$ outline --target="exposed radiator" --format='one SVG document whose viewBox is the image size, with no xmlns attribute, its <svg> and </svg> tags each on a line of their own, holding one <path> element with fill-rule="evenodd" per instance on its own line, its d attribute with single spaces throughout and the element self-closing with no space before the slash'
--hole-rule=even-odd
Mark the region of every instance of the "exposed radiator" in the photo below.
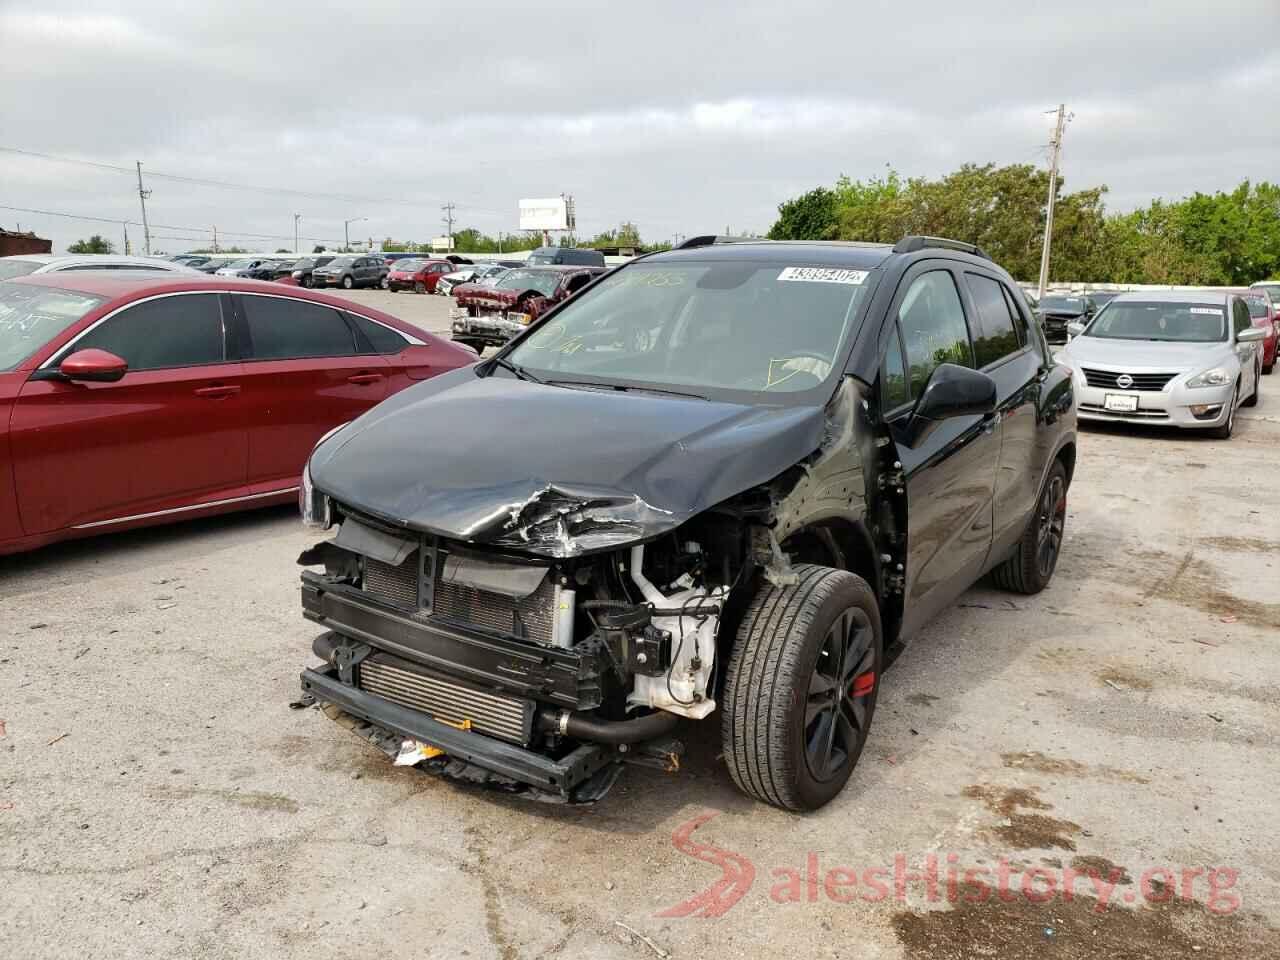
<svg viewBox="0 0 1280 960">
<path fill-rule="evenodd" d="M 398 567 L 369 557 L 365 557 L 364 589 L 379 599 L 415 610 L 419 606 L 418 583 L 418 555 L 415 551 Z"/>
<path fill-rule="evenodd" d="M 439 616 L 526 638 L 542 644 L 552 644 L 554 630 L 554 581 L 548 575 L 533 593 L 526 597 L 517 599 L 442 580 L 436 583 L 433 614 Z"/>
<path fill-rule="evenodd" d="M 423 711 L 438 720 L 459 727 L 466 726 L 479 733 L 527 746 L 532 738 L 533 702 L 487 691 L 464 683 L 420 670 L 405 662 L 384 654 L 375 654 L 358 665 L 358 686 L 365 691 L 411 709 Z"/>
<path fill-rule="evenodd" d="M 437 575 L 428 610 L 427 598 L 419 596 L 418 574 L 419 560 L 415 551 L 398 567 L 369 557 L 365 557 L 364 590 L 376 598 L 411 611 L 421 611 L 418 616 L 437 616 L 525 638 L 541 644 L 552 644 L 554 636 L 555 586 L 552 576 L 545 577 L 537 589 L 527 597 L 515 598 L 444 580 Z M 436 568 L 443 571 L 443 552 Z"/>
</svg>

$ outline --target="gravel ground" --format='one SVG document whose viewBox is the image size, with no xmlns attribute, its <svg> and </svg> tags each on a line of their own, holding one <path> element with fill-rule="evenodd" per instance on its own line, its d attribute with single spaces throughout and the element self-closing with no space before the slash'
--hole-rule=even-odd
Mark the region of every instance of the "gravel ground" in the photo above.
<svg viewBox="0 0 1280 960">
<path fill-rule="evenodd" d="M 1280 957 L 1280 841 L 1276 829 L 1280 712 L 1280 547 L 1273 490 L 1280 456 L 1280 376 L 1227 443 L 1152 431 L 1109 429 L 1083 432 L 1062 560 L 1051 588 L 1032 599 L 976 588 L 913 641 L 886 677 L 871 741 L 846 792 L 818 814 L 792 817 L 736 794 L 718 755 L 715 723 L 690 732 L 691 750 L 679 775 L 629 769 L 611 795 L 591 809 L 525 803 L 462 788 L 390 763 L 314 709 L 290 710 L 315 629 L 300 617 L 295 556 L 315 539 L 288 510 L 263 511 L 72 543 L 0 562 L 0 941 L 11 958 L 224 957 L 718 957 Z M 997 870 L 1003 860 L 1017 885 L 1030 869 L 1125 871 L 1106 911 L 1083 880 L 1074 900 L 985 897 L 948 902 L 947 867 Z M 440 330 L 448 300 L 368 291 L 354 296 Z M 905 877 L 901 898 L 894 889 L 895 857 L 917 872 L 934 854 L 944 874 L 934 903 L 925 882 Z M 1224 873 L 1183 876 L 1183 868 L 1239 871 L 1230 891 Z M 1177 900 L 1135 908 L 1145 894 Z"/>
</svg>

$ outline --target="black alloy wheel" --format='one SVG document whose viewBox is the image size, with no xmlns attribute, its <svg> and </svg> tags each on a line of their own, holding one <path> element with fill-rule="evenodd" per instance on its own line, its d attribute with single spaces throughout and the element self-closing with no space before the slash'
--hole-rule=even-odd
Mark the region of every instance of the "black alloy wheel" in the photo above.
<svg viewBox="0 0 1280 960">
<path fill-rule="evenodd" d="M 867 705 L 876 685 L 874 632 L 868 616 L 858 607 L 849 607 L 842 612 L 828 629 L 809 683 L 805 717 L 805 760 L 810 774 L 816 782 L 827 782 L 840 775 L 861 752 L 869 729 L 870 712 Z"/>
<path fill-rule="evenodd" d="M 1066 510 L 1066 490 L 1065 477 L 1056 471 L 1050 477 L 1041 496 L 1037 516 L 1036 559 L 1038 573 L 1043 580 L 1048 581 L 1056 567 L 1065 528 Z"/>
</svg>

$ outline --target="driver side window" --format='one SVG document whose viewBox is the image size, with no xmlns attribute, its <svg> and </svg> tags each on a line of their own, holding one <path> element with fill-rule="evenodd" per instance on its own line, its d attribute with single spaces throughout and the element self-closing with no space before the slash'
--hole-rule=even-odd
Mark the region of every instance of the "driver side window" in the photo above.
<svg viewBox="0 0 1280 960">
<path fill-rule="evenodd" d="M 97 348 L 122 357 L 132 372 L 222 363 L 226 358 L 220 295 L 214 293 L 165 296 L 138 304 L 115 315 L 76 341 L 70 350 Z"/>
<path fill-rule="evenodd" d="M 940 269 L 922 274 L 914 280 L 900 304 L 897 316 L 906 357 L 910 397 L 919 397 L 934 369 L 945 362 L 967 367 L 974 367 L 972 348 L 962 305 L 953 276 L 949 271 Z"/>
</svg>

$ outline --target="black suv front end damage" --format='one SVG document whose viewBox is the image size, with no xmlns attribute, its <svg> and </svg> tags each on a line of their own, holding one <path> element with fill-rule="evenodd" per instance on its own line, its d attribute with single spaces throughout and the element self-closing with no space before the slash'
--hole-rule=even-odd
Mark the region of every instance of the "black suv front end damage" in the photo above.
<svg viewBox="0 0 1280 960">
<path fill-rule="evenodd" d="M 744 793 L 788 810 L 814 810 L 839 795 L 867 741 L 882 673 L 904 638 L 987 571 L 1023 593 L 1044 588 L 1056 562 L 1074 456 L 1074 410 L 1069 373 L 1054 362 L 1011 279 L 974 247 L 934 238 L 909 238 L 896 246 L 764 243 L 708 245 L 637 259 L 555 307 L 489 361 L 441 375 L 397 394 L 319 443 L 301 476 L 303 519 L 335 534 L 301 555 L 303 614 L 324 629 L 313 645 L 321 664 L 302 673 L 302 686 L 329 714 L 402 764 L 540 799 L 582 804 L 602 797 L 627 762 L 676 771 L 682 754 L 680 725 L 709 720 L 719 725 L 725 765 Z M 1003 338 L 970 342 L 980 303 L 1009 328 Z"/>
</svg>

